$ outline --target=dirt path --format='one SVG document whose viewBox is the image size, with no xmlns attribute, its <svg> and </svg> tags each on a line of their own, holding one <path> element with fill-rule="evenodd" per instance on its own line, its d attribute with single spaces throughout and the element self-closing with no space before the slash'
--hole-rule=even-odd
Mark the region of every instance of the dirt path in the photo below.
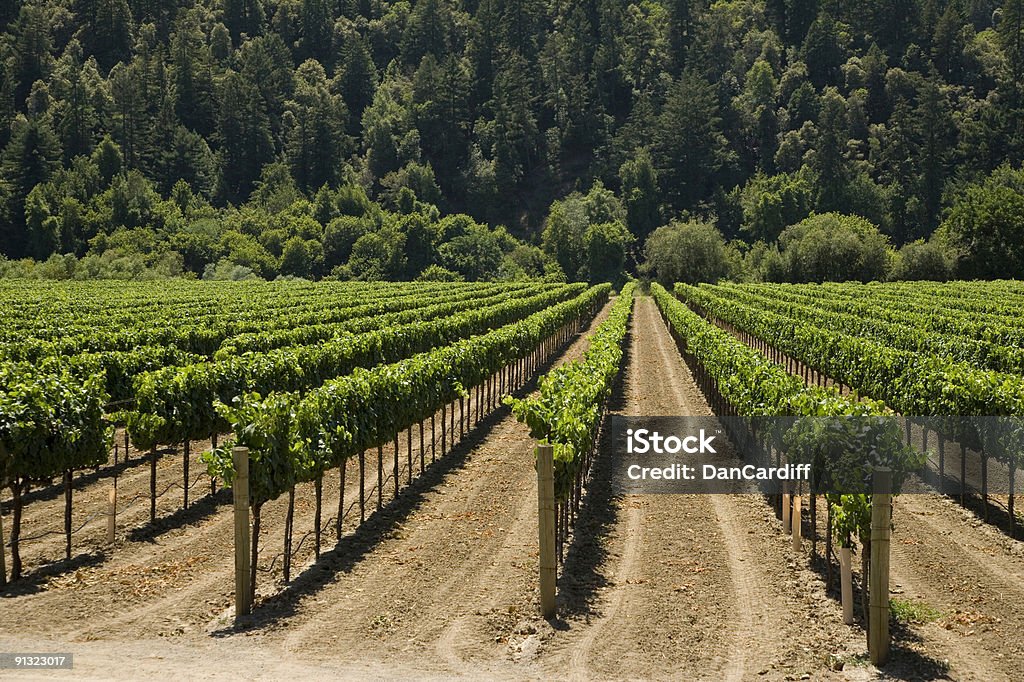
<svg viewBox="0 0 1024 682">
<path fill-rule="evenodd" d="M 816 577 L 786 548 L 771 510 L 759 497 L 658 495 L 614 497 L 607 486 L 607 469 L 597 468 L 581 527 L 580 535 L 596 538 L 566 562 L 568 629 L 553 639 L 542 665 L 549 674 L 577 679 L 641 678 L 682 679 L 777 679 L 811 673 L 817 680 L 830 675 L 825 658 L 828 653 L 844 654 L 850 630 L 842 626 L 835 608 L 824 600 Z M 627 359 L 622 394 L 612 411 L 625 415 L 711 415 L 709 408 L 672 341 L 651 298 L 638 298 Z M 595 554 L 607 557 L 595 563 Z M 805 624 L 813 617 L 813 629 Z"/>
</svg>

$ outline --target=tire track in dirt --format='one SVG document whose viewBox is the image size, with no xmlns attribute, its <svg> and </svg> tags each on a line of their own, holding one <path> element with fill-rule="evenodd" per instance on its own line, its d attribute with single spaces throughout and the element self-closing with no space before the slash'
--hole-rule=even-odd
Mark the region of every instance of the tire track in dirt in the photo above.
<svg viewBox="0 0 1024 682">
<path fill-rule="evenodd" d="M 817 680 L 833 676 L 825 665 L 824 653 L 842 649 L 845 635 L 836 607 L 820 607 L 824 594 L 810 604 L 804 586 L 814 579 L 808 570 L 789 556 L 769 507 L 757 496 L 627 495 L 613 503 L 615 520 L 605 539 L 608 560 L 600 567 L 599 596 L 588 603 L 577 604 L 566 633 L 558 635 L 542 664 L 549 675 L 583 679 L 633 678 L 658 679 L 775 679 L 812 672 Z M 651 297 L 637 299 L 625 369 L 624 393 L 616 411 L 625 415 L 711 415 L 711 411 L 675 346 Z M 804 625 L 811 614 L 825 622 L 811 630 Z"/>
<path fill-rule="evenodd" d="M 1020 678 L 1020 664 L 1024 659 L 1024 614 L 1018 606 L 1024 599 L 1024 551 L 1020 542 L 1009 539 L 996 529 L 988 526 L 954 501 L 930 495 L 905 495 L 897 498 L 894 508 L 894 527 L 891 561 L 892 582 L 904 591 L 896 597 L 925 604 L 938 612 L 938 619 L 932 623 L 913 626 L 921 641 L 911 641 L 905 646 L 936 661 L 949 660 L 949 672 L 956 679 L 987 680 L 1012 680 Z"/>
</svg>

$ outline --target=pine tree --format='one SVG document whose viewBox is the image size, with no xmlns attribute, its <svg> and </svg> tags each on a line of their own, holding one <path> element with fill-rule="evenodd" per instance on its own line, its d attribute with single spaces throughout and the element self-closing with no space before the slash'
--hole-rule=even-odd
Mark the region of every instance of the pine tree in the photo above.
<svg viewBox="0 0 1024 682">
<path fill-rule="evenodd" d="M 473 75 L 471 104 L 475 107 L 482 105 L 492 99 L 494 78 L 499 62 L 499 54 L 501 35 L 501 17 L 499 0 L 480 0 L 470 32 L 471 38 L 467 50 L 472 66 Z"/>
<path fill-rule="evenodd" d="M 514 188 L 539 159 L 539 144 L 537 122 L 533 109 L 534 99 L 534 88 L 529 75 L 529 64 L 521 54 L 514 53 L 503 59 L 503 67 L 495 79 L 494 96 L 490 107 L 494 112 L 494 142 L 493 153 L 499 185 Z"/>
<path fill-rule="evenodd" d="M 328 0 L 302 0 L 299 59 L 303 61 L 309 59 L 315 59 L 328 68 L 332 68 L 334 63 L 334 54 L 332 47 L 333 22 Z"/>
<path fill-rule="evenodd" d="M 1008 107 L 1000 112 L 1004 120 L 1006 143 L 1010 161 L 1019 162 L 1024 156 L 1024 122 L 1021 117 L 1024 112 L 1024 0 L 1009 0 L 1003 4 L 998 30 L 1003 49 L 1006 56 L 1010 79 L 1009 88 Z"/>
<path fill-rule="evenodd" d="M 228 72 L 222 83 L 219 105 L 218 137 L 220 144 L 220 195 L 227 201 L 239 203 L 247 199 L 260 175 L 264 165 L 273 159 L 274 147 L 264 103 L 257 89 L 249 80 L 234 72 Z"/>
<path fill-rule="evenodd" d="M 623 164 L 619 172 L 622 182 L 622 196 L 626 211 L 626 224 L 630 231 L 642 245 L 648 235 L 661 225 L 660 194 L 657 175 L 649 151 L 645 148 L 641 148 L 636 153 L 635 157 Z"/>
<path fill-rule="evenodd" d="M 223 0 L 224 16 L 224 21 L 230 33 L 233 42 L 236 47 L 241 44 L 243 34 L 251 38 L 262 34 L 265 21 L 265 17 L 262 0 Z"/>
<path fill-rule="evenodd" d="M 834 88 L 829 87 L 825 92 L 822 99 L 822 106 L 817 128 L 818 133 L 812 167 L 816 174 L 818 193 L 816 205 L 819 212 L 844 211 L 846 207 L 844 202 L 851 173 L 845 152 L 849 138 L 849 127 L 846 102 L 840 93 Z"/>
<path fill-rule="evenodd" d="M 146 23 L 154 24 L 159 34 L 164 35 L 168 34 L 180 7 L 185 4 L 187 0 L 129 0 L 134 19 L 137 24 Z"/>
<path fill-rule="evenodd" d="M 455 56 L 449 56 L 441 64 L 430 53 L 423 58 L 413 78 L 412 87 L 414 117 L 419 134 L 424 155 L 436 172 L 444 188 L 455 183 L 458 170 L 464 161 L 466 150 L 465 139 L 468 126 L 466 106 L 469 85 L 467 66 Z"/>
<path fill-rule="evenodd" d="M 212 66 L 212 56 L 205 44 L 201 30 L 191 14 L 184 12 L 176 23 L 170 46 L 174 83 L 175 111 L 180 122 L 188 128 L 204 136 L 208 136 L 214 131 L 216 123 L 216 108 Z"/>
<path fill-rule="evenodd" d="M 678 76 L 682 71 L 686 62 L 686 54 L 695 32 L 695 25 L 694 0 L 671 0 L 667 3 L 669 14 L 670 59 L 672 66 L 671 74 Z"/>
<path fill-rule="evenodd" d="M 81 22 L 81 28 L 77 35 L 87 55 L 93 55 L 104 72 L 110 69 L 117 63 L 130 60 L 132 55 L 132 44 L 133 18 L 127 0 L 78 0 L 76 14 Z"/>
<path fill-rule="evenodd" d="M 787 42 L 791 45 L 798 46 L 803 43 L 812 23 L 818 15 L 820 0 L 784 0 L 786 8 L 786 34 Z"/>
<path fill-rule="evenodd" d="M 0 122 L 7 123 L 13 118 L 15 110 L 14 99 L 14 82 L 8 64 L 8 60 L 0 58 Z M 9 140 L 9 136 L 10 132 L 9 125 L 0 125 L 0 147 L 5 146 Z"/>
<path fill-rule="evenodd" d="M 808 67 L 811 80 L 818 89 L 839 82 L 840 68 L 845 61 L 845 57 L 835 20 L 828 12 L 822 12 L 809 28 L 801 49 L 801 57 Z"/>
<path fill-rule="evenodd" d="M 964 48 L 961 31 L 964 25 L 963 12 L 959 2 L 953 1 L 948 4 L 938 20 L 933 33 L 931 55 L 934 63 L 940 74 L 948 81 L 956 81 L 960 77 L 963 66 L 963 52 Z"/>
<path fill-rule="evenodd" d="M 11 30 L 13 40 L 10 72 L 14 82 L 13 94 L 16 106 L 22 106 L 36 81 L 46 79 L 52 67 L 52 41 L 49 23 L 42 5 L 32 4 L 23 6 Z"/>
<path fill-rule="evenodd" d="M 420 0 L 415 5 L 409 17 L 402 39 L 401 50 L 402 57 L 406 64 L 419 65 L 425 55 L 432 55 L 438 60 L 444 57 L 448 50 L 451 16 L 447 2 L 443 0 Z"/>
<path fill-rule="evenodd" d="M 257 89 L 264 105 L 274 139 L 280 139 L 285 102 L 292 94 L 294 87 L 294 73 L 291 54 L 287 47 L 279 36 L 272 34 L 247 41 L 237 52 L 235 58 L 240 75 Z"/>
<path fill-rule="evenodd" d="M 919 102 L 914 114 L 920 146 L 919 161 L 921 176 L 921 199 L 924 219 L 915 236 L 925 236 L 938 226 L 942 205 L 942 200 L 950 159 L 950 151 L 955 145 L 955 127 L 952 108 L 935 71 L 924 82 L 919 93 Z"/>
<path fill-rule="evenodd" d="M 63 149 L 65 162 L 69 163 L 74 157 L 90 153 L 96 140 L 99 126 L 99 117 L 95 105 L 95 94 L 81 64 L 81 49 L 76 40 L 71 42 L 57 66 L 52 83 L 55 100 L 54 111 L 55 126 Z"/>
<path fill-rule="evenodd" d="M 331 94 L 323 67 L 316 60 L 307 60 L 296 71 L 294 97 L 285 104 L 291 127 L 286 134 L 286 155 L 291 167 L 292 175 L 300 189 L 310 192 L 325 184 L 333 185 L 337 182 L 342 163 L 348 147 L 345 131 L 347 113 L 340 96 Z"/>
<path fill-rule="evenodd" d="M 343 53 L 343 62 L 337 76 L 337 89 L 343 97 L 350 115 L 348 119 L 348 133 L 354 136 L 360 133 L 363 112 L 372 103 L 377 81 L 377 72 L 369 51 L 363 38 L 356 33 L 346 41 Z"/>
<path fill-rule="evenodd" d="M 672 85 L 663 108 L 655 126 L 653 156 L 660 180 L 668 201 L 677 209 L 692 209 L 698 202 L 709 197 L 719 174 L 730 161 L 726 140 L 722 132 L 717 100 L 713 86 L 696 73 L 687 72 Z"/>
<path fill-rule="evenodd" d="M 15 122 L 11 138 L 0 157 L 0 182 L 3 186 L 5 199 L 6 227 L 0 230 L 0 251 L 11 257 L 22 257 L 29 252 L 31 235 L 27 234 L 25 210 L 27 197 L 37 185 L 47 182 L 58 168 L 61 151 L 59 142 L 45 117 L 20 118 Z"/>
<path fill-rule="evenodd" d="M 139 61 L 126 65 L 120 62 L 111 70 L 109 80 L 111 93 L 115 106 L 111 128 L 123 154 L 125 166 L 129 168 L 139 168 L 142 164 L 148 137 L 153 121 L 147 116 L 148 104 L 146 100 L 145 70 Z"/>
</svg>

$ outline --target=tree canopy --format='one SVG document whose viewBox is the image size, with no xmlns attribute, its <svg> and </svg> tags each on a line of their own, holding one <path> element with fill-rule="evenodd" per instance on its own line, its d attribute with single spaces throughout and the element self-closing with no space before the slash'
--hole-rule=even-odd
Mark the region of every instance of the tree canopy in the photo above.
<svg viewBox="0 0 1024 682">
<path fill-rule="evenodd" d="M 101 255 L 120 230 L 150 229 L 152 263 L 169 254 L 189 273 L 240 273 L 219 265 L 227 252 L 256 275 L 416 276 L 431 265 L 464 278 L 491 272 L 498 252 L 507 276 L 556 268 L 570 279 L 594 279 L 636 269 L 648 238 L 667 222 L 713 224 L 725 243 L 747 240 L 740 252 L 768 262 L 794 246 L 780 241 L 787 230 L 814 215 L 858 216 L 876 226 L 892 251 L 920 242 L 887 271 L 920 272 L 923 254 L 939 250 L 951 276 L 1020 276 L 1019 182 L 1008 179 L 1024 158 L 1024 2 L 990 0 L 869 0 L 852 4 L 797 0 L 644 0 L 640 2 L 525 0 L 344 0 L 10 0 L 0 10 L 0 254 L 10 259 Z M 421 215 L 432 225 L 446 215 L 466 215 L 495 234 L 501 224 L 523 246 L 540 247 L 546 264 L 502 262 L 515 248 L 475 231 L 434 241 L 435 250 L 422 252 L 426 234 L 399 228 L 406 240 L 382 245 L 382 212 Z M 287 225 L 305 205 L 318 231 Z M 597 216 L 587 204 L 600 201 L 616 210 Z M 370 222 L 333 225 L 343 214 Z"/>
</svg>

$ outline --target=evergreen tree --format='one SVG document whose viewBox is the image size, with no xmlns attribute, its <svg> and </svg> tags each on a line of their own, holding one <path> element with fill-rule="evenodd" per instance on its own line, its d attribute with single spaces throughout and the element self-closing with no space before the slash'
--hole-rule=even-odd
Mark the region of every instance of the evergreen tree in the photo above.
<svg viewBox="0 0 1024 682">
<path fill-rule="evenodd" d="M 652 154 L 667 201 L 676 209 L 694 208 L 698 202 L 710 196 L 716 181 L 730 160 L 727 142 L 722 132 L 717 100 L 713 86 L 693 72 L 686 72 L 672 85 L 661 113 L 655 125 Z"/>
<path fill-rule="evenodd" d="M 291 97 L 294 87 L 294 73 L 290 51 L 278 35 L 268 35 L 247 41 L 236 53 L 235 58 L 241 77 L 257 89 L 264 104 L 274 138 L 280 140 L 286 100 Z"/>
<path fill-rule="evenodd" d="M 130 60 L 132 56 L 132 44 L 133 18 L 127 0 L 78 0 L 76 15 L 83 24 L 77 35 L 87 55 L 92 55 L 104 71 L 111 69 L 116 63 Z"/>
<path fill-rule="evenodd" d="M 129 65 L 120 62 L 111 71 L 109 81 L 114 104 L 112 132 L 122 151 L 126 167 L 136 168 L 142 165 L 153 121 L 147 115 L 149 104 L 146 99 L 147 91 L 145 68 L 141 62 L 136 61 Z"/>
<path fill-rule="evenodd" d="M 0 155 L 0 182 L 5 200 L 4 212 L 7 216 L 3 223 L 7 226 L 0 231 L 0 246 L 5 254 L 15 258 L 28 255 L 30 239 L 36 238 L 27 233 L 25 210 L 27 197 L 37 185 L 47 182 L 58 168 L 61 151 L 57 137 L 45 118 L 26 118 L 16 120 L 10 140 Z"/>
<path fill-rule="evenodd" d="M 432 55 L 440 61 L 448 51 L 452 19 L 448 3 L 444 0 L 420 0 L 415 5 L 404 30 L 401 45 L 402 58 L 407 64 L 418 65 L 425 55 Z"/>
<path fill-rule="evenodd" d="M 527 172 L 539 159 L 538 128 L 533 109 L 534 97 L 527 61 L 519 53 L 514 53 L 504 60 L 504 66 L 495 79 L 493 100 L 490 106 L 494 111 L 493 155 L 499 186 L 515 187 Z"/>
<path fill-rule="evenodd" d="M 828 88 L 822 97 L 822 106 L 817 128 L 818 133 L 811 167 L 816 176 L 817 194 L 816 205 L 819 212 L 838 211 L 842 212 L 846 208 L 844 203 L 848 185 L 852 176 L 846 156 L 846 146 L 850 136 L 846 103 L 841 94 L 834 88 Z"/>
<path fill-rule="evenodd" d="M 955 127 L 952 110 L 947 96 L 939 82 L 937 73 L 933 72 L 932 77 L 924 81 L 919 96 L 919 103 L 914 112 L 920 146 L 918 159 L 921 171 L 921 194 L 923 221 L 913 236 L 922 237 L 932 232 L 938 225 L 950 159 L 950 150 L 955 147 Z"/>
<path fill-rule="evenodd" d="M 696 20 L 696 12 L 698 3 L 694 0 L 669 0 L 667 4 L 669 19 L 670 57 L 672 68 L 671 73 L 677 77 L 685 67 L 687 50 L 694 36 Z"/>
<path fill-rule="evenodd" d="M 337 90 L 343 98 L 350 115 L 348 119 L 348 133 L 354 136 L 360 134 L 363 112 L 372 103 L 377 81 L 377 72 L 364 39 L 357 34 L 346 40 L 340 69 L 337 78 Z"/>
<path fill-rule="evenodd" d="M 175 25 L 175 31 L 171 39 L 170 49 L 174 79 L 175 113 L 183 125 L 205 137 L 210 135 L 215 128 L 216 118 L 215 90 L 213 81 L 212 56 L 207 48 L 199 25 L 190 13 L 183 13 Z"/>
<path fill-rule="evenodd" d="M 297 69 L 293 98 L 286 103 L 286 111 L 289 118 L 289 128 L 286 133 L 286 156 L 291 167 L 292 175 L 300 189 L 310 192 L 325 184 L 336 184 L 341 162 L 349 148 L 345 138 L 346 112 L 340 96 L 331 94 L 323 67 L 316 60 L 308 60 Z"/>
<path fill-rule="evenodd" d="M 453 181 L 463 160 L 464 146 L 465 104 L 468 88 L 468 75 L 463 64 L 454 57 L 448 57 L 443 64 L 439 64 L 432 54 L 427 54 L 423 59 L 412 80 L 414 116 L 424 155 L 442 178 Z"/>
<path fill-rule="evenodd" d="M 332 44 L 333 24 L 329 0 L 302 0 L 301 23 L 300 31 L 301 35 L 299 54 L 300 61 L 315 59 L 328 68 L 333 67 L 333 55 Z"/>
<path fill-rule="evenodd" d="M 218 137 L 220 144 L 220 179 L 219 192 L 222 198 L 233 203 L 240 203 L 249 197 L 264 165 L 272 160 L 274 149 L 269 122 L 264 103 L 256 87 L 247 79 L 234 72 L 229 72 L 222 83 L 219 105 Z"/>
<path fill-rule="evenodd" d="M 55 100 L 53 115 L 56 131 L 60 139 L 64 154 L 64 162 L 69 164 L 74 157 L 90 153 L 94 144 L 99 126 L 99 114 L 95 106 L 94 85 L 83 71 L 81 47 L 73 40 L 56 66 L 52 81 Z"/>
<path fill-rule="evenodd" d="M 264 9 L 262 0 L 223 0 L 224 22 L 230 33 L 234 45 L 238 46 L 242 41 L 242 36 L 254 37 L 262 34 L 265 21 Z"/>
<path fill-rule="evenodd" d="M 840 68 L 846 60 L 845 53 L 835 19 L 827 12 L 821 12 L 808 30 L 801 49 L 801 58 L 807 64 L 811 81 L 819 90 L 827 85 L 839 83 Z"/>
<path fill-rule="evenodd" d="M 52 67 L 52 44 L 50 28 L 43 6 L 37 4 L 29 4 L 22 7 L 11 30 L 13 43 L 10 58 L 11 66 L 9 71 L 14 81 L 13 95 L 16 106 L 22 107 L 36 81 L 43 80 L 47 77 Z"/>
</svg>

